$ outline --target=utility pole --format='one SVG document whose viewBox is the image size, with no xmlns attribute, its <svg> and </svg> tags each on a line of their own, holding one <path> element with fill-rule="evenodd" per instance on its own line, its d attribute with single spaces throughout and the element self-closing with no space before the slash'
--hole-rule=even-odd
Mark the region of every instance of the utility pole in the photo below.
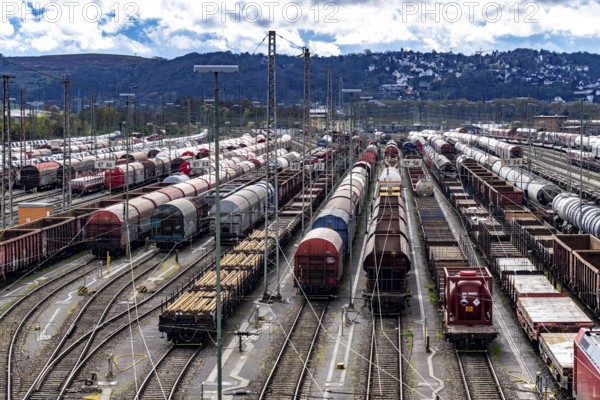
<svg viewBox="0 0 600 400">
<path fill-rule="evenodd" d="M 188 97 L 187 102 L 187 135 L 190 136 L 191 122 L 191 117 L 190 104 L 190 100 Z"/>
<path fill-rule="evenodd" d="M 327 91 L 326 108 L 327 106 L 326 115 L 326 130 L 331 130 L 333 119 L 333 89 L 332 70 L 328 69 Z"/>
<path fill-rule="evenodd" d="M 268 31 L 268 38 L 267 89 L 267 146 L 266 169 L 266 182 L 269 183 L 270 164 L 269 157 L 269 144 L 272 131 L 275 142 L 275 150 L 277 150 L 277 112 L 276 89 L 276 31 Z M 269 255 L 268 246 L 271 221 L 268 201 L 266 202 L 265 225 L 265 243 L 264 266 L 264 287 L 263 300 L 268 300 L 273 298 L 277 299 L 281 299 L 280 290 L 279 251 L 279 230 L 278 207 L 278 175 L 276 161 L 277 156 L 275 156 L 273 172 L 273 179 L 274 195 L 272 213 L 275 226 L 273 234 L 275 241 L 276 290 L 274 295 L 268 295 L 268 282 L 267 278 L 268 268 L 268 257 Z"/>
<path fill-rule="evenodd" d="M 352 173 L 354 153 L 353 142 L 353 137 L 355 121 L 354 108 L 354 93 L 361 93 L 361 89 L 343 89 L 343 93 L 350 93 L 350 124 L 349 140 L 350 138 L 349 147 L 350 151 L 349 160 L 349 169 L 350 178 L 349 182 L 350 186 L 349 200 L 350 204 L 350 216 L 349 225 L 357 223 L 359 217 L 354 215 L 354 205 L 352 201 L 353 195 L 353 190 Z M 352 271 L 353 265 L 353 253 L 352 241 L 350 237 L 348 237 L 349 258 L 348 267 L 350 272 L 349 277 L 350 277 L 349 288 L 349 307 L 354 309 L 353 298 L 353 275 Z"/>
<path fill-rule="evenodd" d="M 2 139 L 2 171 L 1 194 L 2 200 L 1 204 L 2 222 L 2 227 L 7 228 L 6 213 L 6 195 L 7 173 L 10 181 L 11 169 L 10 164 L 7 160 L 7 140 L 10 141 L 10 126 L 11 118 L 9 88 L 9 80 L 15 76 L 2 75 L 3 83 L 3 101 L 2 110 L 3 116 Z M 9 153 L 8 160 L 10 162 L 10 148 L 8 148 Z M 8 193 L 12 200 L 11 193 Z"/>
<path fill-rule="evenodd" d="M 63 82 L 64 87 L 63 122 L 63 164 L 62 187 L 62 209 L 63 211 L 70 207 L 72 200 L 70 187 L 71 175 L 71 167 L 70 136 L 70 84 L 68 74 L 65 74 Z"/>
<path fill-rule="evenodd" d="M 340 75 L 339 80 L 339 109 L 341 113 L 343 109 L 343 79 Z"/>
<path fill-rule="evenodd" d="M 131 118 L 129 105 L 131 100 L 135 99 L 135 93 L 119 93 L 119 96 L 125 98 L 126 106 L 126 126 L 124 130 L 126 151 L 126 170 L 124 184 L 125 197 L 123 213 L 126 226 L 126 255 L 129 256 L 130 254 L 128 217 L 129 205 L 129 184 L 130 186 L 129 177 L 130 151 Z"/>
<path fill-rule="evenodd" d="M 305 47 L 303 50 L 304 68 L 304 91 L 303 124 L 303 162 L 301 166 L 302 170 L 302 182 L 303 186 L 302 190 L 303 196 L 303 205 L 302 230 L 304 232 L 304 224 L 306 212 L 305 207 L 307 197 L 305 185 L 306 157 L 307 157 L 306 150 L 306 139 L 310 132 L 310 53 L 309 49 Z M 309 221 L 312 220 L 312 207 L 309 202 Z M 312 172 L 309 170 L 309 179 L 312 178 Z M 309 164 L 312 169 L 312 163 Z M 309 188 L 312 186 L 309 182 Z"/>
<path fill-rule="evenodd" d="M 21 120 L 20 127 L 20 143 L 21 147 L 20 158 L 20 168 L 22 168 L 24 164 L 25 130 L 25 123 L 26 119 L 25 112 L 25 89 L 21 88 L 20 91 L 20 122 Z"/>
<path fill-rule="evenodd" d="M 91 133 L 93 137 L 94 150 L 96 161 L 98 157 L 97 138 L 97 133 L 95 127 L 95 110 L 96 96 L 92 94 L 91 99 L 91 122 L 90 120 L 91 126 Z"/>
<path fill-rule="evenodd" d="M 214 90 L 214 123 L 215 145 L 215 225 L 215 249 L 216 255 L 215 259 L 216 279 L 216 308 L 217 348 L 217 399 L 222 400 L 222 338 L 221 325 L 222 321 L 221 286 L 221 271 L 220 267 L 221 247 L 220 232 L 221 234 L 220 215 L 221 210 L 220 203 L 220 192 L 219 147 L 219 96 L 218 73 L 236 73 L 239 69 L 237 65 L 198 65 L 194 67 L 194 72 L 201 73 L 210 73 L 214 74 L 215 89 Z"/>
<path fill-rule="evenodd" d="M 583 214 L 582 216 L 583 198 L 582 200 L 583 192 L 583 100 L 580 100 L 580 157 L 582 162 L 580 162 L 580 172 L 579 203 L 579 219 L 578 223 L 579 227 L 579 234 L 583 234 L 582 224 Z"/>
</svg>

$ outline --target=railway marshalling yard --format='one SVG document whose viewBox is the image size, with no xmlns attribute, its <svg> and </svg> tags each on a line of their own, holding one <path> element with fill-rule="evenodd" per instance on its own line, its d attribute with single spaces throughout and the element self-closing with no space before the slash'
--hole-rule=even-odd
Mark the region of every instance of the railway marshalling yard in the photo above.
<svg viewBox="0 0 600 400">
<path fill-rule="evenodd" d="M 247 399 L 270 398 L 371 399 L 466 399 L 466 391 L 454 347 L 444 339 L 443 315 L 429 265 L 430 261 L 413 190 L 407 169 L 402 170 L 402 195 L 404 199 L 411 271 L 409 281 L 410 299 L 407 307 L 397 316 L 377 316 L 363 296 L 367 283 L 362 264 L 368 236 L 368 222 L 376 192 L 375 181 L 384 167 L 381 161 L 376 164 L 360 215 L 356 217 L 356 230 L 352 243 L 352 264 L 347 263 L 339 289 L 328 299 L 306 299 L 293 284 L 295 251 L 309 226 L 300 226 L 281 249 L 278 274 L 274 267 L 268 271 L 266 297 L 262 273 L 223 323 L 222 384 L 224 398 Z M 12 398 L 119 399 L 208 399 L 217 397 L 216 336 L 212 333 L 173 344 L 158 329 L 159 317 L 167 307 L 166 300 L 196 278 L 199 272 L 214 261 L 214 236 L 207 233 L 176 251 L 159 252 L 152 242 L 132 251 L 128 257 L 115 257 L 109 265 L 83 251 L 6 287 L 0 295 L 2 334 L 2 357 L 10 375 L 2 375 L 3 396 L 12 392 Z M 487 349 L 500 392 L 472 393 L 472 398 L 536 399 L 541 391 L 565 398 L 566 393 L 560 390 L 518 321 L 513 304 L 497 281 L 494 285 L 494 324 L 501 334 Z M 434 186 L 434 195 L 457 243 L 467 239 L 470 233 L 433 173 L 423 170 Z M 479 266 L 487 265 L 484 255 L 472 245 Z M 464 367 L 471 384 L 485 379 L 484 374 L 474 376 Z"/>
</svg>

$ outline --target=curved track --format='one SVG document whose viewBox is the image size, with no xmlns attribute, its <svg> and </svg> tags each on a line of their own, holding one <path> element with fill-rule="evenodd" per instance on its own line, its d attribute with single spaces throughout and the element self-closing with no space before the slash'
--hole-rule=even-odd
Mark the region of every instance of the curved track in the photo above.
<svg viewBox="0 0 600 400">
<path fill-rule="evenodd" d="M 13 366 L 10 358 L 13 352 L 14 338 L 20 334 L 26 325 L 37 312 L 40 306 L 50 301 L 61 292 L 64 287 L 81 280 L 86 273 L 87 266 L 94 262 L 93 258 L 87 256 L 82 258 L 81 265 L 42 284 L 23 296 L 17 301 L 11 304 L 0 316 L 0 324 L 5 327 L 11 326 L 11 340 L 0 340 L 0 355 L 3 359 L 5 364 L 5 371 L 0 374 L 0 389 L 7 399 L 11 399 L 13 390 L 12 383 L 12 377 L 19 375 L 18 371 L 13 370 Z"/>
<path fill-rule="evenodd" d="M 329 302 L 325 301 L 311 301 L 306 300 L 297 315 L 260 395 L 258 399 L 302 398 L 303 384 L 306 377 L 310 361 L 322 324 Z"/>
<path fill-rule="evenodd" d="M 94 291 L 80 308 L 72 309 L 63 325 L 68 327 L 63 335 L 54 335 L 50 340 L 50 345 L 44 347 L 36 357 L 40 365 L 47 360 L 41 369 L 35 365 L 27 376 L 21 378 L 20 387 L 26 390 L 35 385 L 45 378 L 49 367 L 61 351 L 76 342 L 84 327 L 97 326 L 103 322 L 117 298 L 133 287 L 131 281 L 134 270 L 129 268 L 124 268 L 105 282 L 103 286 Z M 151 273 L 161 264 L 163 256 L 156 253 L 152 253 L 135 263 L 135 280 L 142 279 Z M 61 379 L 66 371 L 56 371 L 51 379 Z M 46 354 L 51 350 L 52 354 Z M 82 352 L 86 349 L 84 345 Z"/>
<path fill-rule="evenodd" d="M 581 188 L 585 197 L 591 200 L 600 201 L 600 173 L 584 167 L 582 171 L 579 165 L 571 164 L 564 153 L 554 150 L 543 148 L 536 148 L 535 152 L 539 155 L 531 157 L 531 171 L 537 175 L 553 182 L 566 190 L 571 190 L 578 193 Z M 528 154 L 524 151 L 523 159 L 528 160 Z M 580 173 L 583 172 L 583 182 L 580 183 Z"/>
<path fill-rule="evenodd" d="M 162 305 L 161 298 L 165 291 L 177 290 L 177 284 L 181 285 L 180 278 L 185 277 L 185 283 L 191 282 L 187 274 L 200 263 L 207 263 L 201 268 L 209 268 L 214 261 L 212 257 L 212 249 L 176 274 L 141 300 L 123 310 L 113 306 L 117 303 L 128 300 L 129 295 L 125 293 L 116 295 L 107 307 L 107 315 L 103 322 L 96 325 L 89 331 L 84 332 L 50 362 L 37 383 L 29 388 L 25 397 L 32 399 L 62 398 L 72 383 L 82 372 L 87 362 L 121 333 L 131 325 L 141 321 L 159 311 Z M 130 313 L 136 311 L 137 316 L 129 319 Z"/>
<path fill-rule="evenodd" d="M 171 346 L 168 350 L 156 363 L 152 371 L 140 385 L 135 396 L 134 400 L 150 400 L 154 399 L 161 400 L 169 400 L 173 399 L 179 384 L 191 365 L 202 349 L 201 347 L 175 346 Z"/>
</svg>

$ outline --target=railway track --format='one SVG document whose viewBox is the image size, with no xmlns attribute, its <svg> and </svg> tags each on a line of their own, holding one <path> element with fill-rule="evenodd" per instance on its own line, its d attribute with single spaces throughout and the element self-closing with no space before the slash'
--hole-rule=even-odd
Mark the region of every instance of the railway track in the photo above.
<svg viewBox="0 0 600 400">
<path fill-rule="evenodd" d="M 135 274 L 134 279 L 140 281 L 153 272 L 163 261 L 163 256 L 155 252 L 146 256 L 134 266 L 135 270 L 124 268 L 105 281 L 102 286 L 95 290 L 80 307 L 71 308 L 63 326 L 67 327 L 62 335 L 58 334 L 52 336 L 47 344 L 36 353 L 36 364 L 30 368 L 27 374 L 15 374 L 15 382 L 12 386 L 16 391 L 20 388 L 25 391 L 46 377 L 45 373 L 52 362 L 61 351 L 75 342 L 82 327 L 96 326 L 102 323 L 117 298 L 132 288 L 132 274 Z M 17 345 L 26 339 L 13 336 L 11 346 L 13 350 L 9 356 L 9 360 L 16 365 L 12 366 L 13 371 L 17 369 L 21 361 L 13 352 L 22 346 Z M 65 371 L 54 370 L 47 379 L 54 380 L 60 380 L 64 375 Z M 85 352 L 87 346 L 83 346 L 79 351 Z M 22 398 L 24 393 L 19 393 L 17 397 Z"/>
<path fill-rule="evenodd" d="M 465 387 L 466 395 L 466 399 L 471 400 L 506 400 L 500 384 L 490 359 L 488 353 L 483 351 L 476 351 L 472 352 L 455 350 L 463 383 Z"/>
<path fill-rule="evenodd" d="M 403 384 L 401 332 L 401 324 L 400 317 L 394 318 L 374 317 L 371 340 L 367 390 L 367 399 L 403 399 Z"/>
<path fill-rule="evenodd" d="M 52 204 L 56 213 L 62 211 L 62 193 L 61 189 L 55 189 L 36 193 L 23 192 L 13 195 L 13 219 L 8 226 L 18 223 L 18 203 L 34 203 L 38 202 Z M 74 194 L 72 198 L 72 205 L 67 208 L 72 208 L 80 205 L 84 203 L 93 201 L 108 195 L 103 191 L 99 191 L 101 192 L 88 194 L 84 196 Z M 10 215 L 10 211 L 7 203 L 7 208 L 5 212 L 5 217 L 8 222 Z"/>
<path fill-rule="evenodd" d="M 531 171 L 537 175 L 549 180 L 565 189 L 570 189 L 578 193 L 582 189 L 584 197 L 596 201 L 600 200 L 600 173 L 594 171 L 587 168 L 583 168 L 584 173 L 583 182 L 579 183 L 580 166 L 569 164 L 564 154 L 553 150 L 536 148 L 536 152 L 542 157 L 531 157 Z M 523 158 L 528 161 L 528 155 L 524 152 Z M 571 171 L 571 175 L 570 179 L 567 171 Z M 557 157 L 557 154 L 563 157 L 564 159 Z"/>
<path fill-rule="evenodd" d="M 5 327 L 11 327 L 11 338 L 19 334 L 33 317 L 40 306 L 53 300 L 62 290 L 66 286 L 81 280 L 86 273 L 86 268 L 96 260 L 90 256 L 86 256 L 81 260 L 81 265 L 41 284 L 18 300 L 11 304 L 0 316 L 0 324 Z M 0 376 L 0 392 L 5 395 L 12 394 L 11 379 L 15 372 L 11 370 L 11 364 L 10 355 L 13 351 L 13 342 L 6 340 L 0 340 L 0 357 L 4 360 L 5 370 Z M 9 395 L 5 399 L 13 398 Z"/>
<path fill-rule="evenodd" d="M 78 391 L 70 386 L 75 382 L 79 382 L 90 376 L 92 371 L 87 371 L 86 367 L 100 351 L 109 352 L 114 343 L 126 330 L 129 335 L 128 328 L 135 324 L 144 324 L 156 319 L 163 305 L 164 294 L 183 289 L 195 282 L 190 273 L 196 271 L 199 267 L 202 272 L 211 268 L 214 263 L 214 247 L 182 269 L 136 303 L 130 305 L 124 310 L 113 309 L 111 313 L 104 321 L 82 335 L 70 346 L 63 351 L 50 366 L 50 372 L 55 369 L 66 371 L 61 363 L 73 362 L 71 352 L 83 344 L 88 343 L 86 352 L 80 354 L 75 365 L 71 367 L 67 374 L 58 385 L 52 387 L 44 384 L 47 380 L 36 387 L 31 388 L 25 397 L 29 399 L 47 399 L 50 395 L 54 398 L 63 398 L 67 392 Z M 120 303 L 128 298 L 118 297 L 114 303 Z M 134 398 L 135 392 L 131 395 L 127 394 L 124 398 Z"/>
<path fill-rule="evenodd" d="M 305 300 L 297 315 L 260 394 L 259 399 L 279 399 L 286 397 L 295 399 L 304 398 L 310 394 L 304 384 L 313 352 L 329 302 L 325 301 L 311 301 Z"/>
<path fill-rule="evenodd" d="M 165 352 L 161 358 L 157 360 L 156 364 L 151 372 L 141 384 L 135 396 L 134 400 L 150 400 L 154 399 L 161 400 L 169 400 L 173 399 L 179 385 L 189 368 L 202 350 L 202 347 L 178 346 L 172 346 Z"/>
</svg>

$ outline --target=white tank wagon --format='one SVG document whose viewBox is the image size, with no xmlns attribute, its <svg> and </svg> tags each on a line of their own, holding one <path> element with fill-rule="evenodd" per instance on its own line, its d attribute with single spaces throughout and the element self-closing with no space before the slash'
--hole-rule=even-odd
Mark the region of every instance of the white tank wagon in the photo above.
<svg viewBox="0 0 600 400">
<path fill-rule="evenodd" d="M 555 197 L 562 192 L 558 186 L 519 167 L 509 166 L 503 166 L 503 162 L 500 158 L 490 155 L 482 151 L 465 145 L 458 142 L 454 147 L 464 155 L 475 160 L 481 165 L 489 169 L 514 186 L 522 190 L 528 200 L 540 206 L 546 206 L 550 205 Z"/>
<path fill-rule="evenodd" d="M 593 235 L 600 238 L 600 207 L 593 203 L 582 201 L 578 195 L 571 193 L 561 193 L 555 197 L 552 205 L 553 209 L 561 220 L 575 228 Z"/>
<path fill-rule="evenodd" d="M 432 197 L 434 194 L 434 190 L 432 182 L 426 179 L 421 179 L 416 183 L 415 188 L 415 192 L 418 197 Z"/>
</svg>

